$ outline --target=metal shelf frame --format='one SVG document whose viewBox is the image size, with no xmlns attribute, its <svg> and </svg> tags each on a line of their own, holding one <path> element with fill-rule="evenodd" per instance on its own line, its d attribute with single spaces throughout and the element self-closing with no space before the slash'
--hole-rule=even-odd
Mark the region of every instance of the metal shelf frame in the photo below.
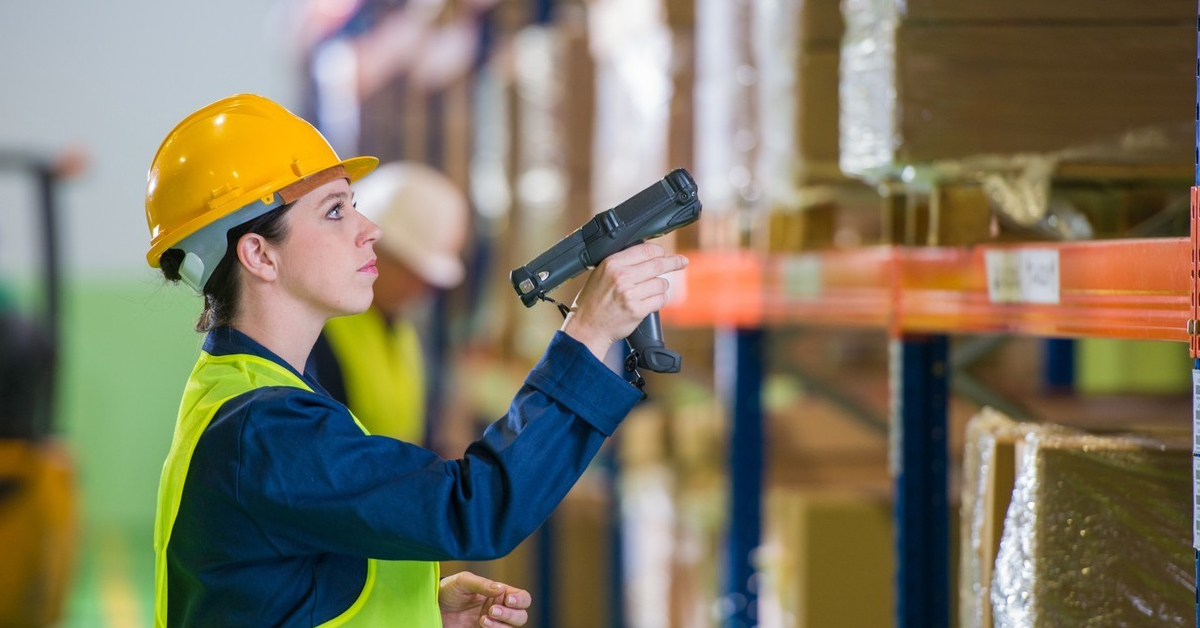
<svg viewBox="0 0 1200 628">
<path fill-rule="evenodd" d="M 792 325 L 885 329 L 891 338 L 892 386 L 891 464 L 895 486 L 897 625 L 901 628 L 944 628 L 950 625 L 947 469 L 948 335 L 994 333 L 1052 338 L 1111 338 L 1189 342 L 1193 358 L 1200 357 L 1196 333 L 1200 328 L 1200 187 L 1192 188 L 1192 233 L 1190 238 L 1136 239 L 1067 243 L 1037 243 L 959 247 L 876 246 L 844 251 L 765 256 L 743 251 L 689 253 L 690 265 L 671 304 L 662 310 L 665 323 L 676 327 L 715 327 L 732 340 L 735 349 L 717 357 L 722 371 L 737 373 L 728 394 L 734 432 L 729 461 L 732 486 L 726 591 L 737 612 L 725 622 L 730 627 L 755 626 L 755 589 L 744 568 L 758 538 L 761 513 L 762 443 L 749 436 L 761 433 L 762 333 L 767 327 Z M 1001 277 L 1027 259 L 1052 260 L 1053 273 L 1041 283 L 1052 290 L 1026 294 L 1005 284 Z M 1196 551 L 1196 569 L 1200 580 L 1200 551 Z"/>
<path fill-rule="evenodd" d="M 690 261 L 679 297 L 663 309 L 663 319 L 676 327 L 727 326 L 747 328 L 792 324 L 888 329 L 894 335 L 909 333 L 997 333 L 1064 338 L 1081 337 L 1189 341 L 1188 322 L 1191 318 L 1193 242 L 1188 238 L 1161 238 L 1062 243 L 1040 243 L 962 247 L 919 247 L 879 246 L 847 251 L 762 256 L 742 251 L 688 253 Z M 1056 303 L 1020 301 L 1019 295 L 996 296 L 989 286 L 989 259 L 1020 259 L 1024 255 L 1047 255 L 1057 260 Z"/>
</svg>

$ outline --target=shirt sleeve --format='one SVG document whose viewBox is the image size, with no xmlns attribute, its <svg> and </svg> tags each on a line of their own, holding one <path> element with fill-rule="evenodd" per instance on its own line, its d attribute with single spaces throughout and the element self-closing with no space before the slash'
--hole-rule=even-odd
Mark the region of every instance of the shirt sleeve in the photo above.
<svg viewBox="0 0 1200 628">
<path fill-rule="evenodd" d="M 607 368 L 582 345 L 559 331 L 516 395 L 506 416 L 492 424 L 459 460 L 445 460 L 421 447 L 386 437 L 363 435 L 344 407 L 325 396 L 289 388 L 267 388 L 230 402 L 242 423 L 237 452 L 237 500 L 283 555 L 329 552 L 392 560 L 483 560 L 503 556 L 543 523 L 588 465 L 601 445 L 641 397 L 640 392 Z"/>
</svg>

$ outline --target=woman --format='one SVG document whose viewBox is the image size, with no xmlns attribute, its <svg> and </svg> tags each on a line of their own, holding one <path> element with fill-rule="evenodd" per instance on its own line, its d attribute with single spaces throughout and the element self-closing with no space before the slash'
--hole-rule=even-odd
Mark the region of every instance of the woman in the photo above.
<svg viewBox="0 0 1200 628">
<path fill-rule="evenodd" d="M 362 312 L 371 304 L 377 227 L 354 209 L 351 184 L 377 165 L 371 156 L 340 160 L 316 130 L 275 103 L 255 95 L 238 95 L 218 101 L 188 116 L 168 134 L 149 169 L 146 208 L 152 240 L 147 262 L 205 295 L 199 330 L 207 332 L 202 353 L 186 385 L 171 450 L 163 469 L 155 531 L 157 626 L 518 626 L 527 621 L 528 593 L 466 573 L 439 580 L 437 561 L 488 559 L 506 554 L 546 519 L 641 394 L 599 361 L 614 342 L 630 334 L 640 320 L 663 304 L 667 283 L 660 275 L 683 267 L 687 260 L 648 243 L 611 256 L 588 279 L 570 313 L 504 416 L 457 460 L 444 460 L 414 444 L 368 434 L 344 406 L 331 399 L 302 369 L 314 342 L 328 318 Z"/>
</svg>

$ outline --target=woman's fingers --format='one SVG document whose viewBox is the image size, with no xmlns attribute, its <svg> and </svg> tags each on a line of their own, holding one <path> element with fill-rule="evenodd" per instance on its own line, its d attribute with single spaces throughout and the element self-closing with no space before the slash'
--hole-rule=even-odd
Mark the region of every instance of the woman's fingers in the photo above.
<svg viewBox="0 0 1200 628">
<path fill-rule="evenodd" d="M 607 266 L 612 274 L 630 279 L 636 282 L 651 277 L 658 276 L 684 268 L 687 264 L 687 258 L 677 254 L 668 254 L 658 245 L 651 243 L 645 243 L 612 255 L 605 259 L 600 266 Z"/>
<path fill-rule="evenodd" d="M 528 611 L 523 608 L 515 608 L 496 604 L 488 608 L 486 614 L 480 618 L 480 625 L 486 628 L 513 628 L 524 626 L 528 621 Z"/>
<path fill-rule="evenodd" d="M 525 625 L 528 620 L 528 609 L 531 604 L 531 596 L 527 591 L 505 585 L 508 589 L 503 596 L 494 600 L 489 600 L 489 605 L 485 607 L 483 615 L 480 619 L 480 625 L 486 628 L 513 628 Z"/>
</svg>

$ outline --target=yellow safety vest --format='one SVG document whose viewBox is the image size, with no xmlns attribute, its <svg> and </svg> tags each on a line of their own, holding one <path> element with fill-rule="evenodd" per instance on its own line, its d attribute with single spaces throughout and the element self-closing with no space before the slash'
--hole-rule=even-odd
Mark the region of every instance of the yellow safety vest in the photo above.
<svg viewBox="0 0 1200 628">
<path fill-rule="evenodd" d="M 372 434 L 388 436 L 420 445 L 424 440 L 425 384 L 420 341 L 414 326 L 409 321 L 399 320 L 390 326 L 379 309 L 372 307 L 360 314 L 331 319 L 326 325 L 324 332 L 342 371 L 348 406 L 352 412 Z"/>
<path fill-rule="evenodd" d="M 164 465 L 160 482 L 154 535 L 156 604 L 155 611 L 155 628 L 167 628 L 167 564 L 166 551 L 179 507 L 191 458 L 200 437 L 216 413 L 228 400 L 256 388 L 272 386 L 286 386 L 312 390 L 303 381 L 284 367 L 264 358 L 243 354 L 215 356 L 202 352 L 186 386 L 170 451 Z M 394 626 L 400 628 L 441 628 L 441 616 L 437 601 L 439 574 L 439 563 L 418 561 L 389 561 L 368 559 L 366 579 L 362 590 L 355 602 L 341 614 L 323 624 L 322 628 L 348 628 Z"/>
</svg>

